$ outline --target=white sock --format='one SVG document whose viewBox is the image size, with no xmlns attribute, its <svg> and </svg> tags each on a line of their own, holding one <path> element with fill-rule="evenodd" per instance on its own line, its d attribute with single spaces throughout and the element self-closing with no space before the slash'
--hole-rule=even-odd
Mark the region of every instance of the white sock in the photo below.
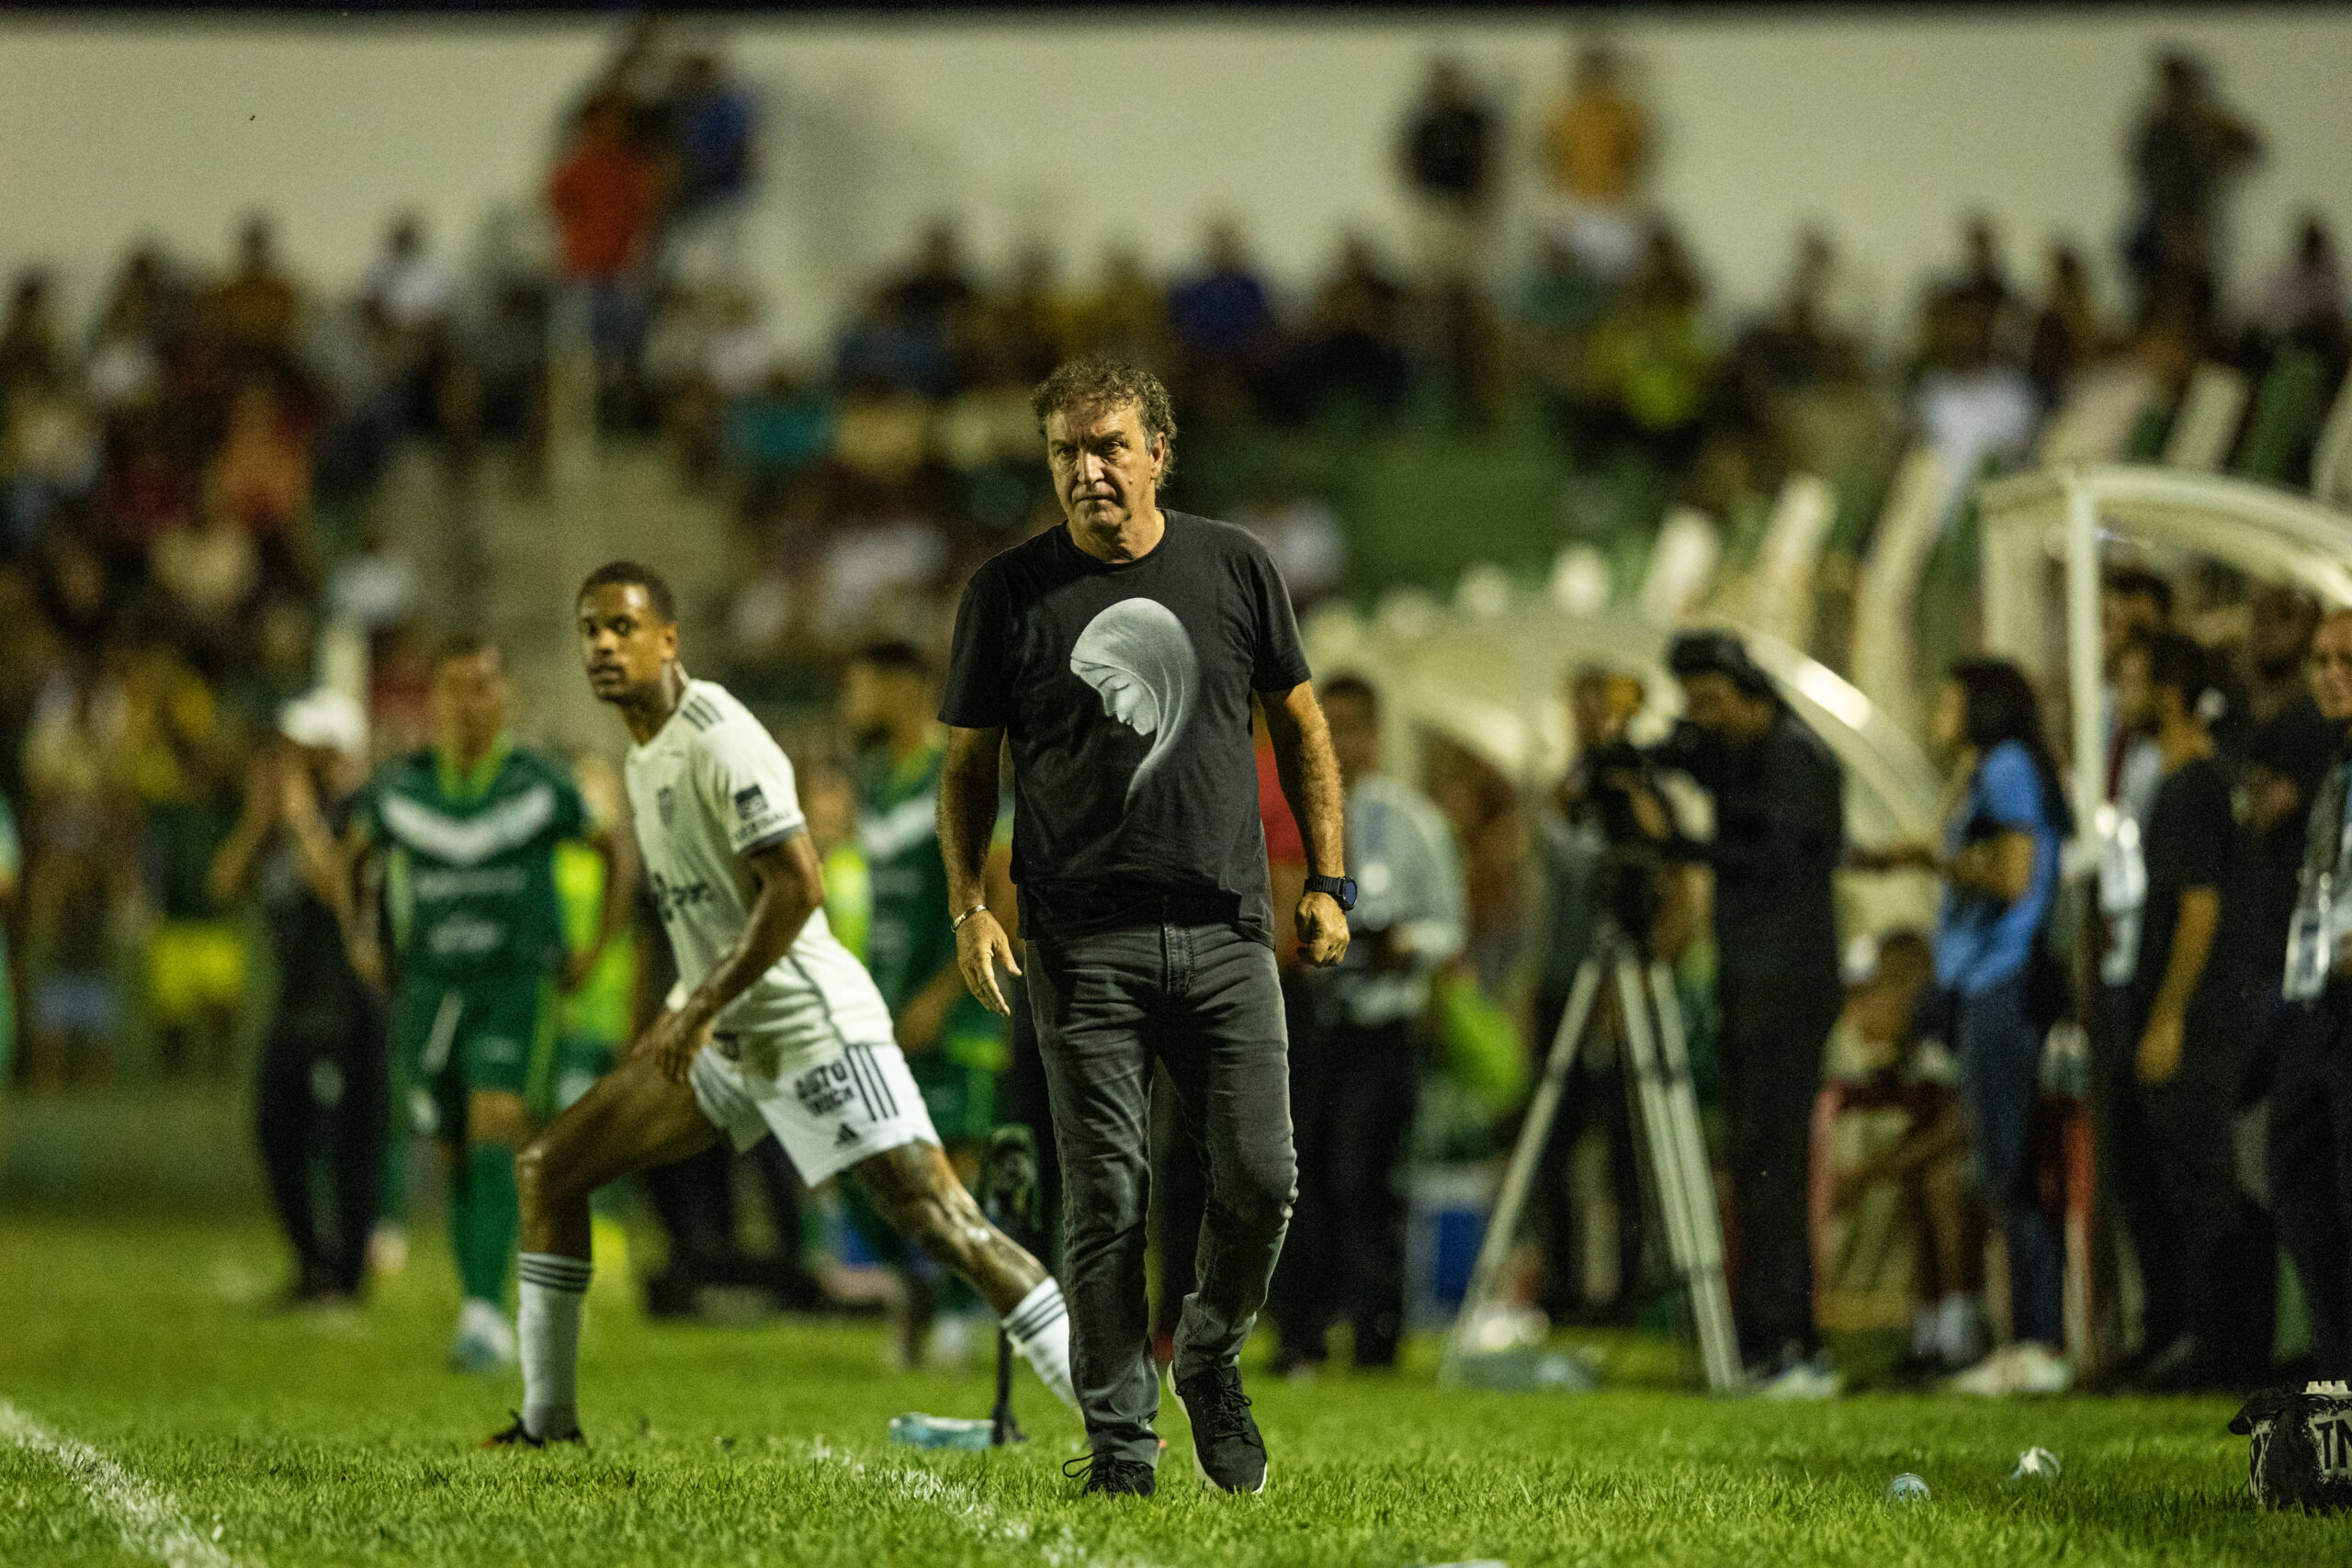
<svg viewBox="0 0 2352 1568">
<path fill-rule="evenodd" d="M 1001 1322 L 1016 1352 L 1028 1363 L 1051 1392 L 1072 1410 L 1078 1409 L 1070 1366 L 1069 1313 L 1057 1283 L 1049 1277 L 1031 1291 Z"/>
<path fill-rule="evenodd" d="M 1963 1366 L 1971 1364 L 1980 1357 L 1982 1351 L 1975 1297 L 1965 1292 L 1953 1292 L 1946 1296 L 1939 1308 L 1944 1355 L 1951 1364 Z"/>
<path fill-rule="evenodd" d="M 519 1256 L 520 1306 L 518 1323 L 525 1393 L 521 1416 L 525 1429 L 535 1438 L 567 1437 L 577 1431 L 576 1395 L 577 1356 L 582 1308 L 592 1273 L 590 1261 L 560 1255 L 526 1252 Z"/>
</svg>

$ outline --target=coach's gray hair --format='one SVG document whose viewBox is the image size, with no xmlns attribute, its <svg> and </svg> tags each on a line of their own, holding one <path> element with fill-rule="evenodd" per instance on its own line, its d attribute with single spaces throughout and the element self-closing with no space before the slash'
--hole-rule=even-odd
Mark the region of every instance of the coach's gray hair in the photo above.
<svg viewBox="0 0 2352 1568">
<path fill-rule="evenodd" d="M 1163 383 L 1149 371 L 1127 362 L 1091 355 L 1064 362 L 1035 388 L 1030 400 L 1039 433 L 1043 436 L 1049 416 L 1057 412 L 1074 415 L 1097 414 L 1136 405 L 1148 435 L 1159 444 L 1162 458 L 1160 482 L 1165 483 L 1174 472 L 1173 440 L 1179 433 L 1170 398 Z"/>
</svg>

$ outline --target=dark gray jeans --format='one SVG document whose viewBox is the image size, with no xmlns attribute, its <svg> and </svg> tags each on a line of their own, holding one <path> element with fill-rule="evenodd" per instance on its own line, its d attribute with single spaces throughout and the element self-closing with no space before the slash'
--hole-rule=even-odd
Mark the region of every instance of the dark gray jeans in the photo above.
<svg viewBox="0 0 2352 1568">
<path fill-rule="evenodd" d="M 1228 925 L 1152 924 L 1029 944 L 1028 988 L 1054 1112 L 1062 1172 L 1065 1223 L 1062 1282 L 1070 1310 L 1074 1382 L 1095 1454 L 1153 1462 L 1159 1390 L 1149 1353 L 1146 1266 L 1149 1174 L 1148 1099 L 1155 1058 L 1167 1067 L 1182 1124 L 1203 1148 L 1209 1190 L 1197 1250 L 1198 1289 L 1187 1298 L 1175 1337 L 1178 1378 L 1236 1360 L 1267 1294 L 1295 1195 L 1295 1168 L 1288 1096 L 1286 1027 L 1272 952 Z"/>
</svg>

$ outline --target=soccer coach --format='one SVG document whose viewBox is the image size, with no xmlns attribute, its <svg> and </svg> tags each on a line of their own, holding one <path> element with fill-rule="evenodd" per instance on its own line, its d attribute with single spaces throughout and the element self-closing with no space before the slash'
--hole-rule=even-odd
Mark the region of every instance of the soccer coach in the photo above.
<svg viewBox="0 0 2352 1568">
<path fill-rule="evenodd" d="M 1199 1281 L 1180 1319 L 1171 1385 L 1191 1421 L 1201 1473 L 1228 1492 L 1263 1489 L 1267 1459 L 1236 1365 L 1279 1256 L 1295 1190 L 1285 1029 L 1251 742 L 1251 696 L 1263 707 L 1284 792 L 1306 839 L 1310 873 L 1295 921 L 1307 960 L 1335 964 L 1348 946 L 1340 779 L 1283 584 L 1262 547 L 1239 527 L 1159 507 L 1177 430 L 1167 391 L 1151 374 L 1124 364 L 1084 358 L 1057 367 L 1032 398 L 1066 524 L 994 557 L 975 574 L 960 604 L 941 717 L 952 733 L 940 792 L 939 826 L 963 978 L 984 1004 L 1005 1013 L 993 966 L 1022 974 L 998 912 L 986 908 L 982 868 L 998 811 L 1000 745 L 1010 736 L 1015 794 L 1013 863 L 1032 1009 L 1048 1082 L 1065 1182 L 1064 1284 L 1071 1316 L 1075 1381 L 1091 1446 L 1088 1493 L 1149 1495 L 1154 1482 L 1158 1385 L 1147 1348 L 1148 1095 L 1155 1058 L 1167 1067 L 1182 1121 L 1205 1153 L 1209 1194 L 1198 1250 Z"/>
</svg>

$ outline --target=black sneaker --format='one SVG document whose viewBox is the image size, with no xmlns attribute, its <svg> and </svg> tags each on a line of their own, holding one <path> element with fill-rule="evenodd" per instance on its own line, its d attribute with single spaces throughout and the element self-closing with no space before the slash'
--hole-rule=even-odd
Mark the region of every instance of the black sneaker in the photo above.
<svg viewBox="0 0 2352 1568">
<path fill-rule="evenodd" d="M 1156 1474 L 1153 1465 L 1143 1461 L 1118 1459 L 1113 1456 L 1090 1454 L 1067 1461 L 1062 1468 L 1066 1476 L 1085 1478 L 1082 1495 L 1149 1497 L 1155 1493 Z"/>
<path fill-rule="evenodd" d="M 510 1427 L 484 1439 L 481 1444 L 482 1449 L 519 1448 L 542 1450 L 551 1442 L 585 1446 L 583 1435 L 576 1428 L 569 1433 L 550 1438 L 538 1437 L 530 1433 L 517 1412 Z"/>
<path fill-rule="evenodd" d="M 1238 1369 L 1227 1365 L 1181 1380 L 1170 1377 L 1171 1392 L 1192 1425 L 1194 1455 L 1199 1472 L 1206 1482 L 1228 1493 L 1262 1493 L 1267 1483 L 1268 1465 L 1262 1438 L 1250 1410 L 1251 1402 L 1242 1392 Z"/>
</svg>

